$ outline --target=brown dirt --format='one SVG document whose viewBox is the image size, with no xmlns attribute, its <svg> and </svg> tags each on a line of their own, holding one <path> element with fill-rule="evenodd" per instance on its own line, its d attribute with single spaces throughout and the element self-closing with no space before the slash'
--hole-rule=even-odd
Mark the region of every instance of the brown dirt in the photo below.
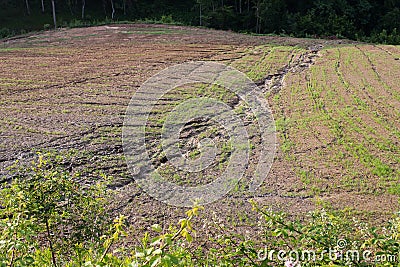
<svg viewBox="0 0 400 267">
<path fill-rule="evenodd" d="M 10 177 L 5 168 L 18 158 L 30 160 L 34 156 L 32 149 L 54 149 L 58 151 L 72 151 L 72 170 L 80 170 L 89 180 L 96 177 L 95 171 L 102 171 L 115 177 L 115 190 L 119 193 L 114 202 L 114 212 L 128 215 L 132 228 L 139 232 L 156 222 L 161 223 L 173 220 L 182 213 L 182 209 L 168 206 L 153 199 L 141 191 L 129 174 L 124 160 L 121 141 L 121 130 L 125 111 L 130 99 L 143 82 L 159 71 L 174 64 L 195 60 L 214 60 L 229 64 L 253 76 L 263 92 L 267 93 L 276 118 L 290 118 L 288 137 L 296 143 L 288 153 L 278 150 L 276 157 L 268 178 L 255 195 L 244 195 L 233 193 L 228 197 L 206 207 L 208 220 L 216 213 L 224 220 L 246 231 L 256 223 L 256 215 L 251 212 L 250 205 L 247 201 L 252 198 L 264 205 L 298 215 L 303 215 L 315 207 L 315 201 L 320 198 L 331 203 L 337 208 L 351 207 L 361 212 L 372 212 L 375 219 L 386 217 L 398 208 L 397 197 L 384 193 L 362 192 L 359 186 L 354 189 L 342 188 L 341 178 L 348 175 L 344 160 L 336 160 L 336 155 L 345 150 L 342 144 L 335 143 L 335 137 L 330 130 L 331 122 L 316 117 L 321 114 L 313 108 L 315 100 L 305 86 L 312 80 L 331 88 L 338 103 L 331 102 L 325 91 L 321 93 L 326 109 L 332 113 L 353 103 L 351 95 L 340 80 L 335 70 L 335 60 L 340 61 L 339 69 L 348 83 L 358 90 L 359 96 L 376 110 L 380 108 L 386 119 L 394 120 L 395 128 L 398 124 L 398 99 L 388 97 L 398 93 L 398 84 L 391 78 L 398 77 L 398 64 L 394 68 L 375 53 L 389 57 L 399 52 L 398 47 L 350 46 L 364 58 L 362 64 L 355 63 L 360 69 L 352 68 L 344 63 L 348 41 L 300 39 L 280 37 L 242 35 L 236 33 L 177 26 L 129 24 L 53 31 L 0 41 L 0 162 L 3 174 Z M 361 111 L 354 113 L 367 123 L 360 126 L 364 131 L 367 124 L 377 130 L 375 137 L 384 135 L 398 148 L 393 152 L 383 153 L 383 159 L 390 159 L 390 153 L 398 153 L 399 135 L 393 135 L 393 128 L 381 129 Z M 372 87 L 382 86 L 385 82 L 389 87 L 379 99 L 377 88 L 368 95 L 359 88 L 364 76 Z M 349 151 L 345 156 L 351 159 L 352 170 L 360 168 L 359 176 L 369 179 L 370 170 L 351 156 Z M 309 172 L 314 178 L 310 185 L 301 181 L 299 174 L 301 170 Z M 324 79 L 309 70 L 310 66 L 317 66 L 327 73 Z M 350 140 L 367 139 L 364 134 L 348 133 Z M 353 82 L 355 72 L 364 73 Z M 371 152 L 379 156 L 381 152 L 372 147 Z M 377 72 L 381 75 L 381 79 L 370 78 Z M 342 51 L 340 58 L 336 58 L 336 49 Z M 282 132 L 278 132 L 280 143 L 283 142 Z M 321 51 L 322 46 L 335 48 Z M 372 182 L 377 177 L 370 177 Z"/>
</svg>

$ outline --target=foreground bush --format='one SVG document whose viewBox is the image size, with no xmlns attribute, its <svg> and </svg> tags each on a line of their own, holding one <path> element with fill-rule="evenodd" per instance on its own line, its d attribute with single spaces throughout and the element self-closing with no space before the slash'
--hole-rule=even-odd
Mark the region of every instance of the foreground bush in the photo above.
<svg viewBox="0 0 400 267">
<path fill-rule="evenodd" d="M 12 169 L 15 177 L 12 182 L 4 184 L 0 192 L 0 266 L 168 266 L 339 266 L 399 266 L 400 232 L 400 217 L 396 216 L 383 227 L 379 228 L 371 227 L 352 218 L 349 212 L 321 208 L 311 213 L 302 221 L 290 220 L 284 213 L 277 213 L 253 203 L 253 209 L 259 216 L 259 225 L 264 234 L 256 239 L 250 239 L 236 233 L 217 221 L 212 222 L 207 229 L 211 234 L 210 242 L 211 246 L 205 252 L 193 239 L 193 220 L 203 208 L 195 204 L 176 225 L 172 225 L 165 230 L 159 225 L 153 225 L 152 229 L 156 236 L 145 233 L 138 246 L 124 247 L 119 245 L 130 236 L 125 230 L 125 218 L 122 214 L 111 222 L 106 209 L 108 193 L 105 182 L 85 186 L 79 183 L 79 175 L 64 170 L 63 157 L 39 154 L 38 160 L 28 167 Z"/>
<path fill-rule="evenodd" d="M 10 169 L 14 177 L 12 182 L 4 184 L 0 192 L 0 228 L 1 233 L 0 250 L 0 262 L 9 266 L 30 266 L 35 263 L 37 253 L 45 255 L 50 258 L 53 265 L 65 258 L 69 258 L 75 253 L 75 249 L 96 246 L 101 242 L 101 237 L 108 229 L 109 224 L 105 208 L 107 203 L 106 183 L 104 182 L 89 186 L 83 186 L 77 182 L 80 174 L 71 174 L 63 168 L 63 157 L 38 154 L 38 160 L 27 167 L 21 168 L 16 165 Z"/>
</svg>

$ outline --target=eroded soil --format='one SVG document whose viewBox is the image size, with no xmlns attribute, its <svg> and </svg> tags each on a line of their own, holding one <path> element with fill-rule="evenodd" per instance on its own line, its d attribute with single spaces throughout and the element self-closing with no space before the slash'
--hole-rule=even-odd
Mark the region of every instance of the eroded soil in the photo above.
<svg viewBox="0 0 400 267">
<path fill-rule="evenodd" d="M 184 209 L 168 206 L 150 197 L 139 188 L 127 169 L 122 146 L 121 134 L 125 111 L 130 99 L 143 82 L 158 72 L 174 64 L 198 60 L 210 60 L 228 64 L 245 73 L 259 85 L 259 91 L 269 100 L 277 125 L 279 148 L 267 179 L 254 195 L 236 190 L 217 203 L 207 205 L 205 214 L 200 224 L 216 216 L 241 232 L 253 235 L 257 234 L 256 219 L 247 200 L 253 199 L 262 204 L 300 216 L 313 209 L 317 200 L 323 200 L 337 208 L 349 208 L 362 217 L 374 221 L 389 217 L 398 209 L 397 196 L 385 189 L 392 188 L 395 194 L 399 179 L 400 78 L 399 47 L 362 45 L 340 40 L 320 40 L 244 35 L 228 32 L 176 26 L 134 24 L 105 26 L 54 31 L 0 41 L 0 164 L 5 181 L 13 176 L 5 169 L 16 160 L 31 160 L 35 155 L 35 150 L 51 149 L 69 155 L 69 170 L 81 172 L 87 183 L 97 178 L 99 170 L 114 177 L 113 189 L 118 193 L 113 204 L 113 212 L 126 214 L 133 230 L 139 232 L 155 223 L 174 222 Z M 194 158 L 199 133 L 223 143 L 225 134 L 215 135 L 223 129 L 214 128 L 206 121 L 197 121 L 182 134 L 183 145 Z M 149 133 L 148 138 L 153 164 L 163 170 L 175 183 L 186 183 L 182 179 L 173 175 L 154 138 Z M 147 127 L 157 129 L 162 126 L 163 118 L 156 114 L 166 114 L 169 110 L 167 100 L 157 111 Z M 186 177 L 191 185 L 207 182 L 218 174 L 218 166 L 214 164 L 215 169 L 204 174 L 202 180 L 195 176 Z M 253 134 L 251 141 L 254 147 L 249 166 L 249 174 L 258 159 L 259 135 Z M 195 90 L 188 91 L 181 88 L 170 94 L 181 99 L 199 95 Z M 248 115 L 234 95 L 224 94 L 223 100 Z M 229 161 L 229 150 L 219 154 L 219 162 Z M 201 94 L 216 97 L 212 89 Z M 246 127 L 253 127 L 250 120 Z"/>
</svg>

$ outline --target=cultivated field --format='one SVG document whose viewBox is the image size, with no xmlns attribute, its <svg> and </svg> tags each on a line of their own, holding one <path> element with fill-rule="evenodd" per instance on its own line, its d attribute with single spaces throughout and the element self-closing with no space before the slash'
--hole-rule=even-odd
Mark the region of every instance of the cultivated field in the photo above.
<svg viewBox="0 0 400 267">
<path fill-rule="evenodd" d="M 60 30 L 0 41 L 0 157 L 1 171 L 5 179 L 12 178 L 5 168 L 16 160 L 27 161 L 35 157 L 35 151 L 50 150 L 69 158 L 67 166 L 72 172 L 80 172 L 88 184 L 101 172 L 114 177 L 113 187 L 119 193 L 112 207 L 115 213 L 123 213 L 128 217 L 132 230 L 139 232 L 153 224 L 174 221 L 182 209 L 169 206 L 152 199 L 138 187 L 127 169 L 123 153 L 121 135 L 125 111 L 131 98 L 143 82 L 166 67 L 193 60 L 217 61 L 237 68 L 254 80 L 272 108 L 276 124 L 279 148 L 267 179 L 255 193 L 242 193 L 239 186 L 224 199 L 206 207 L 203 220 L 216 216 L 227 224 L 251 235 L 257 232 L 249 199 L 276 210 L 283 210 L 300 217 L 320 203 L 339 209 L 348 209 L 350 214 L 374 222 L 390 217 L 399 210 L 398 199 L 400 192 L 400 47 L 354 43 L 341 40 L 319 40 L 247 35 L 187 27 L 134 24 Z M 147 127 L 148 148 L 154 164 L 168 179 L 180 184 L 191 185 L 209 183 L 229 161 L 229 147 L 222 129 L 201 121 L 187 127 L 182 141 L 190 157 L 196 158 L 198 152 L 195 147 L 200 137 L 214 138 L 219 144 L 218 164 L 203 173 L 187 175 L 176 173 L 162 155 L 157 136 L 167 114 L 177 102 L 197 96 L 213 97 L 228 103 L 246 122 L 246 127 L 251 133 L 253 125 L 245 106 L 236 96 L 221 88 L 194 86 L 186 88 L 177 88 L 169 93 L 150 117 Z M 259 132 L 251 136 L 252 149 L 248 171 L 245 175 L 250 175 L 259 154 Z"/>
</svg>

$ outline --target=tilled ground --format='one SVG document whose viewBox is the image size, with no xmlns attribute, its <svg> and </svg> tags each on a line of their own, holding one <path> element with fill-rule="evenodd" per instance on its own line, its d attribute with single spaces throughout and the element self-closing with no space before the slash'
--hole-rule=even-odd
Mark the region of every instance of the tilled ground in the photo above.
<svg viewBox="0 0 400 267">
<path fill-rule="evenodd" d="M 87 183 L 97 178 L 99 170 L 115 178 L 113 187 L 118 193 L 113 204 L 113 212 L 127 215 L 133 230 L 139 232 L 156 222 L 161 223 L 173 221 L 182 214 L 183 209 L 169 206 L 150 197 L 139 188 L 127 170 L 121 139 L 124 116 L 129 101 L 141 84 L 158 72 L 174 64 L 198 60 L 210 60 L 228 64 L 244 72 L 259 85 L 259 90 L 270 102 L 277 120 L 282 123 L 286 118 L 299 119 L 314 113 L 312 100 L 307 97 L 307 86 L 310 81 L 310 75 L 319 76 L 310 70 L 313 65 L 324 64 L 324 57 L 338 47 L 346 47 L 346 41 L 307 40 L 290 38 L 242 35 L 235 33 L 177 26 L 147 25 L 133 24 L 61 30 L 5 40 L 0 42 L 0 138 L 0 162 L 5 179 L 12 178 L 5 168 L 17 159 L 30 160 L 35 156 L 34 150 L 54 150 L 69 156 L 69 170 L 81 172 Z M 248 200 L 252 199 L 278 210 L 282 209 L 300 216 L 313 209 L 315 200 L 321 198 L 340 208 L 348 207 L 357 209 L 362 216 L 369 211 L 376 220 L 389 216 L 397 207 L 397 197 L 384 193 L 365 192 L 337 187 L 333 190 L 324 190 L 325 184 L 304 181 L 302 169 L 307 167 L 313 177 L 332 171 L 331 177 L 343 177 L 335 162 L 332 170 L 321 154 L 326 153 L 331 159 L 338 150 L 325 150 L 334 145 L 328 129 L 316 125 L 308 129 L 289 129 L 278 127 L 278 138 L 280 145 L 284 145 L 287 138 L 295 140 L 295 149 L 278 149 L 270 174 L 259 190 L 253 194 L 235 190 L 216 203 L 207 206 L 203 222 L 213 219 L 214 215 L 245 233 L 256 234 L 256 215 L 252 213 Z M 177 88 L 154 112 L 149 121 L 148 147 L 154 165 L 173 182 L 190 185 L 208 183 L 229 158 L 229 148 L 217 156 L 222 163 L 201 176 L 177 176 L 165 160 L 158 145 L 156 135 L 163 122 L 163 115 L 172 109 L 168 104 L 170 99 L 180 100 L 200 95 L 216 97 L 213 90 L 199 92 L 192 88 Z M 191 156 L 195 157 L 199 133 L 222 144 L 227 141 L 223 130 L 206 121 L 199 120 L 186 127 L 182 134 L 182 144 Z M 392 82 L 391 87 L 385 91 L 390 98 L 390 107 L 381 107 L 387 118 L 398 122 L 399 114 L 398 83 Z M 221 99 L 235 109 L 244 111 L 244 119 L 248 114 L 236 96 L 222 91 Z M 259 134 L 253 134 L 250 141 L 254 147 L 249 161 L 248 176 L 258 159 Z M 382 64 L 374 60 L 372 70 L 381 73 L 381 80 L 396 76 L 398 69 L 393 69 L 393 76 L 379 69 Z M 393 57 L 400 53 L 397 47 L 379 47 L 381 52 Z M 397 156 L 399 135 L 394 134 L 391 140 L 396 148 L 391 152 Z M 306 134 L 317 129 L 319 133 L 316 141 Z M 383 104 L 382 99 L 374 95 L 377 104 Z M 367 57 L 364 46 L 356 46 Z M 325 183 L 329 185 L 336 183 L 326 178 Z M 245 127 L 253 127 L 250 121 Z M 301 88 L 295 90 L 293 84 Z M 394 166 L 395 174 L 399 167 Z M 390 108 L 398 110 L 391 113 Z M 372 54 L 368 62 L 374 59 Z M 341 70 L 347 75 L 347 70 Z"/>
</svg>

